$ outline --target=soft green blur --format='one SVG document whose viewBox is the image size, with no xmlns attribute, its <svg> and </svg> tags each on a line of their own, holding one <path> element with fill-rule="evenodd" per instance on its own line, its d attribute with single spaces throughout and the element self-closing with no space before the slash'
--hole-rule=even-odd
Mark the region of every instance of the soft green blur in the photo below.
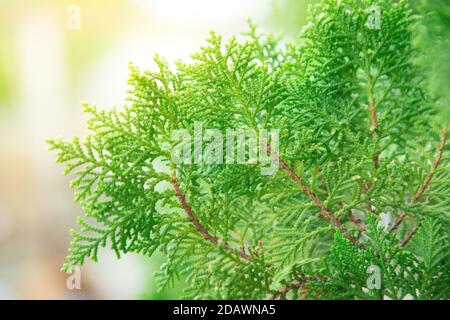
<svg viewBox="0 0 450 320">
<path fill-rule="evenodd" d="M 308 15 L 308 7 L 319 2 L 319 0 L 274 0 L 273 21 L 274 25 L 282 29 L 286 33 L 295 36 L 297 36 L 302 27 L 306 24 L 306 22 Z"/>
<path fill-rule="evenodd" d="M 448 123 L 450 119 L 450 60 L 450 2 L 447 0 L 414 0 L 414 6 L 417 11 L 425 16 L 425 24 L 426 26 L 418 36 L 418 46 L 423 49 L 425 55 L 422 63 L 429 71 L 428 75 L 430 91 L 437 99 L 440 99 L 441 109 L 440 109 L 442 121 Z"/>
</svg>

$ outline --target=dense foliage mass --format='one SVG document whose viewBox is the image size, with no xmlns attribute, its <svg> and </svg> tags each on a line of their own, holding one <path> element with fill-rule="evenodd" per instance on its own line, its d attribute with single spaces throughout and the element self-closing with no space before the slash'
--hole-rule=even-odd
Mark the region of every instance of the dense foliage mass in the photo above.
<svg viewBox="0 0 450 320">
<path fill-rule="evenodd" d="M 78 220 L 82 230 L 74 232 L 65 272 L 89 259 L 96 260 L 99 248 L 108 246 L 119 255 L 132 252 L 151 256 L 157 249 L 167 255 L 167 261 L 157 275 L 161 289 L 170 286 L 180 277 L 187 278 L 186 298 L 266 299 L 302 298 L 321 299 L 449 299 L 449 255 L 450 166 L 446 128 L 438 127 L 435 120 L 435 101 L 430 99 L 423 81 L 424 71 L 415 64 L 421 53 L 413 47 L 414 33 L 420 22 L 412 13 L 406 1 L 378 0 L 324 0 L 311 10 L 309 22 L 300 35 L 297 43 L 284 44 L 271 35 L 258 35 L 252 25 L 246 41 L 240 42 L 235 38 L 225 41 L 214 32 L 189 64 L 178 62 L 174 69 L 157 57 L 158 72 L 142 71 L 131 65 L 129 104 L 119 109 L 101 110 L 86 104 L 85 109 L 91 116 L 88 125 L 90 133 L 83 141 L 76 137 L 73 141 L 49 140 L 51 148 L 58 151 L 58 161 L 67 164 L 66 173 L 73 173 L 72 186 L 87 218 Z M 177 129 L 194 130 L 195 121 L 224 133 L 227 129 L 280 130 L 279 152 L 264 144 L 267 155 L 279 162 L 279 170 L 273 175 L 262 175 L 259 164 L 220 165 L 206 164 L 176 164 L 170 153 L 177 144 L 170 133 Z"/>
</svg>

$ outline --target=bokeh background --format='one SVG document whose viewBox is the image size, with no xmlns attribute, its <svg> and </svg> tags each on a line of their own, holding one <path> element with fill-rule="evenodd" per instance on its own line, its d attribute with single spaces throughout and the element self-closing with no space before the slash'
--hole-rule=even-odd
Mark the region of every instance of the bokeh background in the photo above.
<svg viewBox="0 0 450 320">
<path fill-rule="evenodd" d="M 147 258 L 134 255 L 125 256 L 119 262 L 108 249 L 100 253 L 98 263 L 87 262 L 81 270 L 81 290 L 68 290 L 66 286 L 68 275 L 60 272 L 70 240 L 68 229 L 76 227 L 74 218 L 82 212 L 72 200 L 73 194 L 69 187 L 69 179 L 62 176 L 62 167 L 54 163 L 54 154 L 47 151 L 46 138 L 57 136 L 71 137 L 84 134 L 85 117 L 81 111 L 81 102 L 86 101 L 105 108 L 123 105 L 126 95 L 129 60 L 143 68 L 152 68 L 152 57 L 156 52 L 171 62 L 181 59 L 188 59 L 204 41 L 211 29 L 227 36 L 247 30 L 247 18 L 251 18 L 262 30 L 294 37 L 305 22 L 307 5 L 318 0 L 57 0 L 0 0 L 0 299 L 62 299 L 66 298 L 131 299 L 141 298 L 154 299 L 178 298 L 182 284 L 182 279 L 177 289 L 156 293 L 152 274 L 165 259 L 159 255 Z M 450 6 L 447 0 L 411 0 L 417 11 L 440 14 L 427 20 L 427 27 L 417 37 L 417 43 L 428 50 L 430 59 L 422 61 L 430 70 L 430 91 L 444 101 L 450 98 L 449 40 L 450 20 Z M 448 104 L 443 103 L 442 119 L 450 119 Z"/>
</svg>

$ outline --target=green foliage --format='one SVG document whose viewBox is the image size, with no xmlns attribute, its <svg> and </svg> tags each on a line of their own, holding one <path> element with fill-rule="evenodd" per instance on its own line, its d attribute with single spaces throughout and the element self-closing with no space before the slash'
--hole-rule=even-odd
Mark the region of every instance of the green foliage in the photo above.
<svg viewBox="0 0 450 320">
<path fill-rule="evenodd" d="M 413 254 L 398 247 L 396 242 L 395 235 L 387 233 L 381 228 L 377 226 L 377 220 L 370 218 L 367 225 L 368 229 L 366 235 L 368 240 L 364 249 L 360 249 L 339 234 L 335 235 L 335 242 L 328 255 L 323 261 L 324 269 L 323 274 L 329 281 L 311 283 L 311 290 L 310 295 L 313 297 L 318 296 L 322 298 L 337 299 L 375 299 L 379 298 L 402 299 L 409 295 L 414 298 L 418 299 L 417 285 L 422 278 L 422 267 Z"/>
<path fill-rule="evenodd" d="M 448 295 L 450 279 L 450 261 L 449 256 L 450 240 L 448 232 L 434 219 L 428 218 L 422 222 L 422 226 L 417 235 L 411 242 L 410 246 L 410 250 L 419 257 L 420 261 L 423 266 L 421 281 L 421 285 L 418 289 L 420 293 L 420 297 L 424 299 L 440 298 L 447 299 Z"/>
<path fill-rule="evenodd" d="M 410 245 L 410 250 L 404 250 L 398 246 L 394 235 L 377 226 L 377 220 L 371 218 L 368 226 L 366 248 L 359 249 L 337 232 L 335 242 L 329 253 L 322 261 L 322 268 L 320 272 L 324 281 L 311 282 L 309 296 L 313 298 L 317 297 L 332 299 L 412 299 L 448 299 L 449 285 L 450 263 L 448 250 L 450 245 L 448 233 L 444 233 L 441 224 L 430 218 L 425 219 L 419 232 Z"/>
<path fill-rule="evenodd" d="M 82 141 L 49 140 L 50 147 L 58 152 L 57 161 L 67 165 L 66 173 L 73 174 L 72 187 L 87 219 L 80 220 L 81 230 L 74 232 L 65 272 L 89 258 L 96 261 L 98 249 L 108 246 L 118 255 L 133 252 L 149 255 L 158 250 L 168 258 L 156 276 L 160 289 L 172 286 L 180 277 L 187 280 L 186 298 L 264 299 L 270 297 L 305 297 L 305 290 L 310 298 L 403 298 L 408 294 L 415 298 L 448 298 L 447 240 L 437 235 L 448 230 L 449 198 L 449 158 L 446 152 L 446 133 L 440 139 L 434 121 L 434 104 L 424 88 L 423 70 L 415 65 L 420 53 L 413 48 L 412 39 L 417 23 L 405 1 L 372 0 L 324 1 L 311 10 L 310 20 L 296 43 L 286 44 L 269 35 L 258 35 L 252 25 L 243 42 L 234 37 L 226 41 L 214 32 L 189 64 L 178 62 L 174 68 L 156 56 L 157 71 L 141 71 L 131 65 L 129 103 L 122 108 L 103 111 L 87 104 L 89 135 Z M 199 121 L 207 128 L 225 133 L 227 129 L 245 130 L 278 129 L 280 133 L 280 149 L 272 157 L 280 162 L 280 169 L 271 176 L 261 174 L 261 164 L 217 165 L 204 163 L 180 164 L 173 161 L 171 152 L 178 142 L 170 135 L 176 128 L 194 132 L 194 123 Z M 371 264 L 381 269 L 382 288 L 375 290 L 365 290 Z M 379 228 L 376 217 L 384 213 L 404 218 L 392 231 Z M 380 8 L 381 28 L 368 28 L 372 4 Z M 416 225 L 419 231 L 406 246 L 405 238 Z"/>
</svg>

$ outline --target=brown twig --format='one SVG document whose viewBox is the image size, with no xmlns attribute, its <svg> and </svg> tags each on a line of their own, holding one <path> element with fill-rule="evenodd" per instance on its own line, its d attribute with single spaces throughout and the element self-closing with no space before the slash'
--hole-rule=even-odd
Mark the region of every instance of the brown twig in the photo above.
<svg viewBox="0 0 450 320">
<path fill-rule="evenodd" d="M 287 286 L 279 289 L 277 291 L 273 292 L 271 298 L 270 296 L 270 300 L 274 300 L 281 299 L 285 298 L 286 294 L 291 291 L 293 290 L 297 290 L 301 288 L 305 285 L 306 281 L 301 280 L 300 282 L 295 281 Z"/>
<path fill-rule="evenodd" d="M 304 275 L 302 275 L 300 279 L 295 281 L 294 281 L 288 285 L 273 292 L 269 300 L 285 299 L 287 294 L 291 291 L 295 290 L 304 289 L 307 283 L 313 281 L 328 281 L 330 280 L 326 278 L 314 277 L 308 277 Z"/>
<path fill-rule="evenodd" d="M 349 217 L 351 221 L 355 224 L 360 232 L 363 232 L 367 230 L 367 228 L 364 222 L 352 212 L 350 210 L 349 215 Z"/>
<path fill-rule="evenodd" d="M 417 226 L 419 227 L 414 227 L 408 234 L 405 239 L 401 241 L 400 246 L 403 247 L 407 245 L 407 244 L 417 232 L 419 228 L 422 225 Z"/>
<path fill-rule="evenodd" d="M 426 178 L 424 182 L 420 188 L 419 188 L 414 197 L 412 200 L 412 204 L 413 203 L 417 202 L 424 192 L 429 186 L 431 181 L 433 178 L 442 158 L 445 146 L 448 128 L 447 127 L 442 130 L 441 135 L 439 147 L 438 151 L 435 157 L 432 169 Z"/>
<path fill-rule="evenodd" d="M 301 179 L 295 172 L 294 170 L 290 168 L 284 160 L 274 151 L 272 149 L 268 143 L 264 141 L 261 141 L 267 152 L 274 160 L 278 162 L 282 169 L 284 171 L 299 185 L 302 191 L 306 193 L 316 207 L 319 208 L 321 216 L 327 220 L 336 228 L 348 239 L 353 243 L 357 245 L 358 240 L 352 236 L 344 226 L 335 216 L 321 201 L 317 196 Z"/>
<path fill-rule="evenodd" d="M 429 186 L 433 178 L 436 171 L 437 170 L 442 159 L 446 143 L 448 127 L 445 127 L 441 132 L 440 142 L 438 150 L 435 156 L 434 162 L 432 167 L 429 173 L 425 179 L 423 183 L 419 188 L 410 202 L 413 204 L 417 202 Z M 406 215 L 403 211 L 396 220 L 393 225 L 390 229 L 391 232 L 396 230 L 404 220 L 406 217 Z"/>
<path fill-rule="evenodd" d="M 375 141 L 377 138 L 377 130 L 379 125 L 376 110 L 376 106 L 374 97 L 372 92 L 370 92 L 369 95 L 369 107 L 371 122 L 373 129 L 372 133 L 372 137 Z M 379 154 L 380 153 L 376 152 L 373 158 L 373 162 L 376 169 L 379 167 Z"/>
<path fill-rule="evenodd" d="M 401 212 L 401 213 L 389 230 L 389 232 L 392 232 L 396 230 L 400 225 L 406 217 L 406 214 L 403 212 Z"/>
<path fill-rule="evenodd" d="M 191 207 L 187 202 L 185 196 L 181 190 L 175 175 L 174 175 L 171 182 L 174 188 L 177 197 L 182 207 L 186 213 L 190 221 L 194 226 L 196 230 L 200 233 L 203 238 L 211 243 L 216 246 L 218 246 L 220 242 L 218 237 L 211 235 L 204 225 L 198 219 L 193 212 Z M 243 249 L 239 251 L 233 248 L 227 243 L 222 244 L 226 251 L 236 255 L 243 259 L 247 261 L 251 261 L 252 257 L 246 253 Z"/>
</svg>

